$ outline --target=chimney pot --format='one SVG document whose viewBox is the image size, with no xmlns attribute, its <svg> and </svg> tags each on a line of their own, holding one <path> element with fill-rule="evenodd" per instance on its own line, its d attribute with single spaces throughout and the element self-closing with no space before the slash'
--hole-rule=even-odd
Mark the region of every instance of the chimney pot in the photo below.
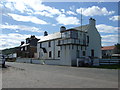
<svg viewBox="0 0 120 90">
<path fill-rule="evenodd" d="M 46 30 L 44 33 L 44 36 L 47 36 L 48 34 Z"/>
<path fill-rule="evenodd" d="M 24 41 L 21 41 L 21 45 L 25 44 L 24 43 Z"/>
<path fill-rule="evenodd" d="M 97 25 L 96 24 L 96 20 L 92 18 L 89 19 L 89 24 L 93 26 Z"/>
</svg>

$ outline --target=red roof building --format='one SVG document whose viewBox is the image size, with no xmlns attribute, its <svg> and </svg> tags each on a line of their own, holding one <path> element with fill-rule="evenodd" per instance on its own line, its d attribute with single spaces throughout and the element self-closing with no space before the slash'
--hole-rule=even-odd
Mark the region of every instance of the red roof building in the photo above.
<svg viewBox="0 0 120 90">
<path fill-rule="evenodd" d="M 106 46 L 102 47 L 102 50 L 114 50 L 115 48 L 115 46 Z"/>
<path fill-rule="evenodd" d="M 102 58 L 113 58 L 114 54 L 115 55 L 119 56 L 116 54 L 117 48 L 114 46 L 105 46 L 101 48 L 102 52 Z"/>
</svg>

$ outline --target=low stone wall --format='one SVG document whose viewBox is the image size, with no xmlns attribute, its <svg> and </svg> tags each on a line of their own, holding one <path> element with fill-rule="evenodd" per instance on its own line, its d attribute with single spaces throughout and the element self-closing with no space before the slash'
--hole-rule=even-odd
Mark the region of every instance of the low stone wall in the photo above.
<svg viewBox="0 0 120 90">
<path fill-rule="evenodd" d="M 17 57 L 16 62 L 23 63 L 29 63 L 38 64 L 42 64 L 55 65 L 60 65 L 61 61 L 62 60 L 41 60 L 28 58 L 18 58 Z"/>
</svg>

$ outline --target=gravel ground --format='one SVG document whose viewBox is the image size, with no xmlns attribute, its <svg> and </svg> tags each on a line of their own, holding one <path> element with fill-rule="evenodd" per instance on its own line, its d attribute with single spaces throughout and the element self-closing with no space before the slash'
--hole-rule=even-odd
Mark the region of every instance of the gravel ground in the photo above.
<svg viewBox="0 0 120 90">
<path fill-rule="evenodd" d="M 2 70 L 2 87 L 5 88 L 118 88 L 118 70 L 112 69 L 106 69 L 88 68 L 82 68 L 63 66 L 59 66 L 45 65 L 35 64 L 17 63 L 7 62 L 6 64 L 10 66 L 11 67 L 6 68 Z"/>
</svg>

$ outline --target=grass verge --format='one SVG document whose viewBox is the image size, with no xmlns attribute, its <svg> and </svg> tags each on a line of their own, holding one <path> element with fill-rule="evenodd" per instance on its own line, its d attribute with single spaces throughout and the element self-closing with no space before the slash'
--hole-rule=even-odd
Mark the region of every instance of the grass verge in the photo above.
<svg viewBox="0 0 120 90">
<path fill-rule="evenodd" d="M 120 69 L 120 65 L 102 65 L 98 66 L 93 66 L 89 68 L 96 68 L 109 69 Z"/>
</svg>

